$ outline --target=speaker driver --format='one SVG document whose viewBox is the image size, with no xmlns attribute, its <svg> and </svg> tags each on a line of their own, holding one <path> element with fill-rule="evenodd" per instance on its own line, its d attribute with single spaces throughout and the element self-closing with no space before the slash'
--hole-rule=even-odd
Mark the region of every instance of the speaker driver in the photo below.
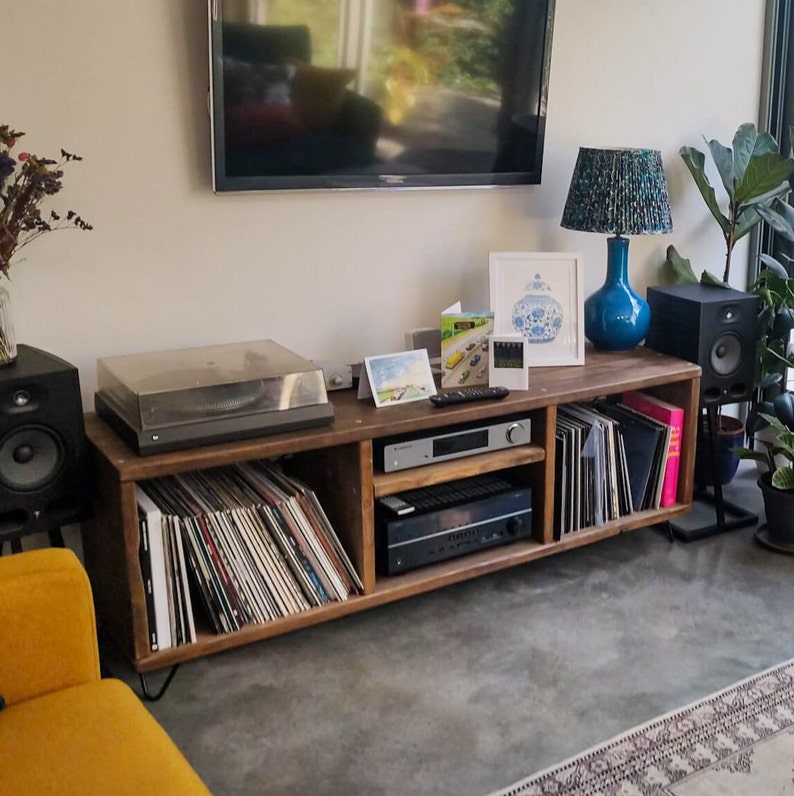
<svg viewBox="0 0 794 796">
<path fill-rule="evenodd" d="M 742 362 L 743 347 L 741 339 L 734 334 L 729 333 L 721 336 L 714 342 L 710 351 L 709 362 L 713 371 L 720 376 L 729 376 L 738 369 Z"/>
<path fill-rule="evenodd" d="M 16 429 L 5 436 L 0 443 L 0 482 L 11 490 L 28 491 L 39 489 L 53 480 L 60 473 L 64 460 L 64 449 L 61 439 L 49 429 L 43 426 L 29 425 Z"/>
</svg>

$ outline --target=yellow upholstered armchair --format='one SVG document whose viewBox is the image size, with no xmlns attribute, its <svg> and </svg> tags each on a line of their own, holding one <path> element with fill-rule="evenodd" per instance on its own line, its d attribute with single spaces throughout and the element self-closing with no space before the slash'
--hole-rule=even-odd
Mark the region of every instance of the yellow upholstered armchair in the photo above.
<svg viewBox="0 0 794 796">
<path fill-rule="evenodd" d="M 142 796 L 209 795 L 208 790 L 168 736 L 127 685 L 116 679 L 101 679 L 92 595 L 86 572 L 72 551 L 54 548 L 26 552 L 0 558 L 0 693 L 5 703 L 0 710 L 0 793 L 10 796 L 79 796 L 138 794 Z"/>
</svg>

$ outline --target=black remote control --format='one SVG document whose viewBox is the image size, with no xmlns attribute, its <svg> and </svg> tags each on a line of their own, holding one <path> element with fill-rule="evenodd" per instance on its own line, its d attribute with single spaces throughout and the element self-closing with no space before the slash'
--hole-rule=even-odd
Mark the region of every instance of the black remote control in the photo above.
<svg viewBox="0 0 794 796">
<path fill-rule="evenodd" d="M 378 499 L 378 504 L 386 508 L 394 514 L 400 516 L 414 512 L 416 507 L 412 504 L 404 500 L 397 495 L 390 495 Z"/>
<path fill-rule="evenodd" d="M 490 387 L 480 386 L 474 386 L 431 396 L 428 398 L 436 407 L 450 406 L 474 401 L 485 400 L 503 399 L 509 394 L 509 390 L 501 386 Z"/>
</svg>

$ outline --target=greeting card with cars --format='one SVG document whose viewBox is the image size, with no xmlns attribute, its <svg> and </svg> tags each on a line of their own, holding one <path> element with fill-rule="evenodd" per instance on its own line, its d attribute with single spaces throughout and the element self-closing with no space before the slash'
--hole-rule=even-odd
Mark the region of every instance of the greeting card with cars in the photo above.
<svg viewBox="0 0 794 796">
<path fill-rule="evenodd" d="M 489 366 L 488 339 L 494 328 L 494 315 L 492 311 L 470 312 L 462 312 L 460 301 L 441 312 L 441 388 L 458 387 L 463 385 L 488 384 L 489 378 Z"/>
</svg>

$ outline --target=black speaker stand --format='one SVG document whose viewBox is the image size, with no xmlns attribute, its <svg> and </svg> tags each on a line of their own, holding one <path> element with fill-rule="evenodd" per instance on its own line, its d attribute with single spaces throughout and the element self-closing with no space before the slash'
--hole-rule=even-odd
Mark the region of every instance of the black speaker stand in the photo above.
<svg viewBox="0 0 794 796">
<path fill-rule="evenodd" d="M 688 516 L 669 521 L 669 528 L 673 537 L 685 542 L 693 541 L 758 523 L 757 515 L 724 499 L 722 488 L 718 475 L 717 466 L 716 441 L 717 409 L 716 405 L 711 405 L 706 408 L 710 463 L 713 478 L 712 491 L 697 491 L 694 496 L 692 511 Z"/>
<path fill-rule="evenodd" d="M 23 529 L 17 532 L 5 533 L 0 529 L 0 556 L 3 556 L 3 549 L 5 542 L 9 542 L 11 553 L 19 553 L 23 551 L 22 538 L 34 532 L 33 530 L 27 529 Z M 64 548 L 65 544 L 60 526 L 54 526 L 46 531 L 51 547 L 57 547 Z"/>
</svg>

